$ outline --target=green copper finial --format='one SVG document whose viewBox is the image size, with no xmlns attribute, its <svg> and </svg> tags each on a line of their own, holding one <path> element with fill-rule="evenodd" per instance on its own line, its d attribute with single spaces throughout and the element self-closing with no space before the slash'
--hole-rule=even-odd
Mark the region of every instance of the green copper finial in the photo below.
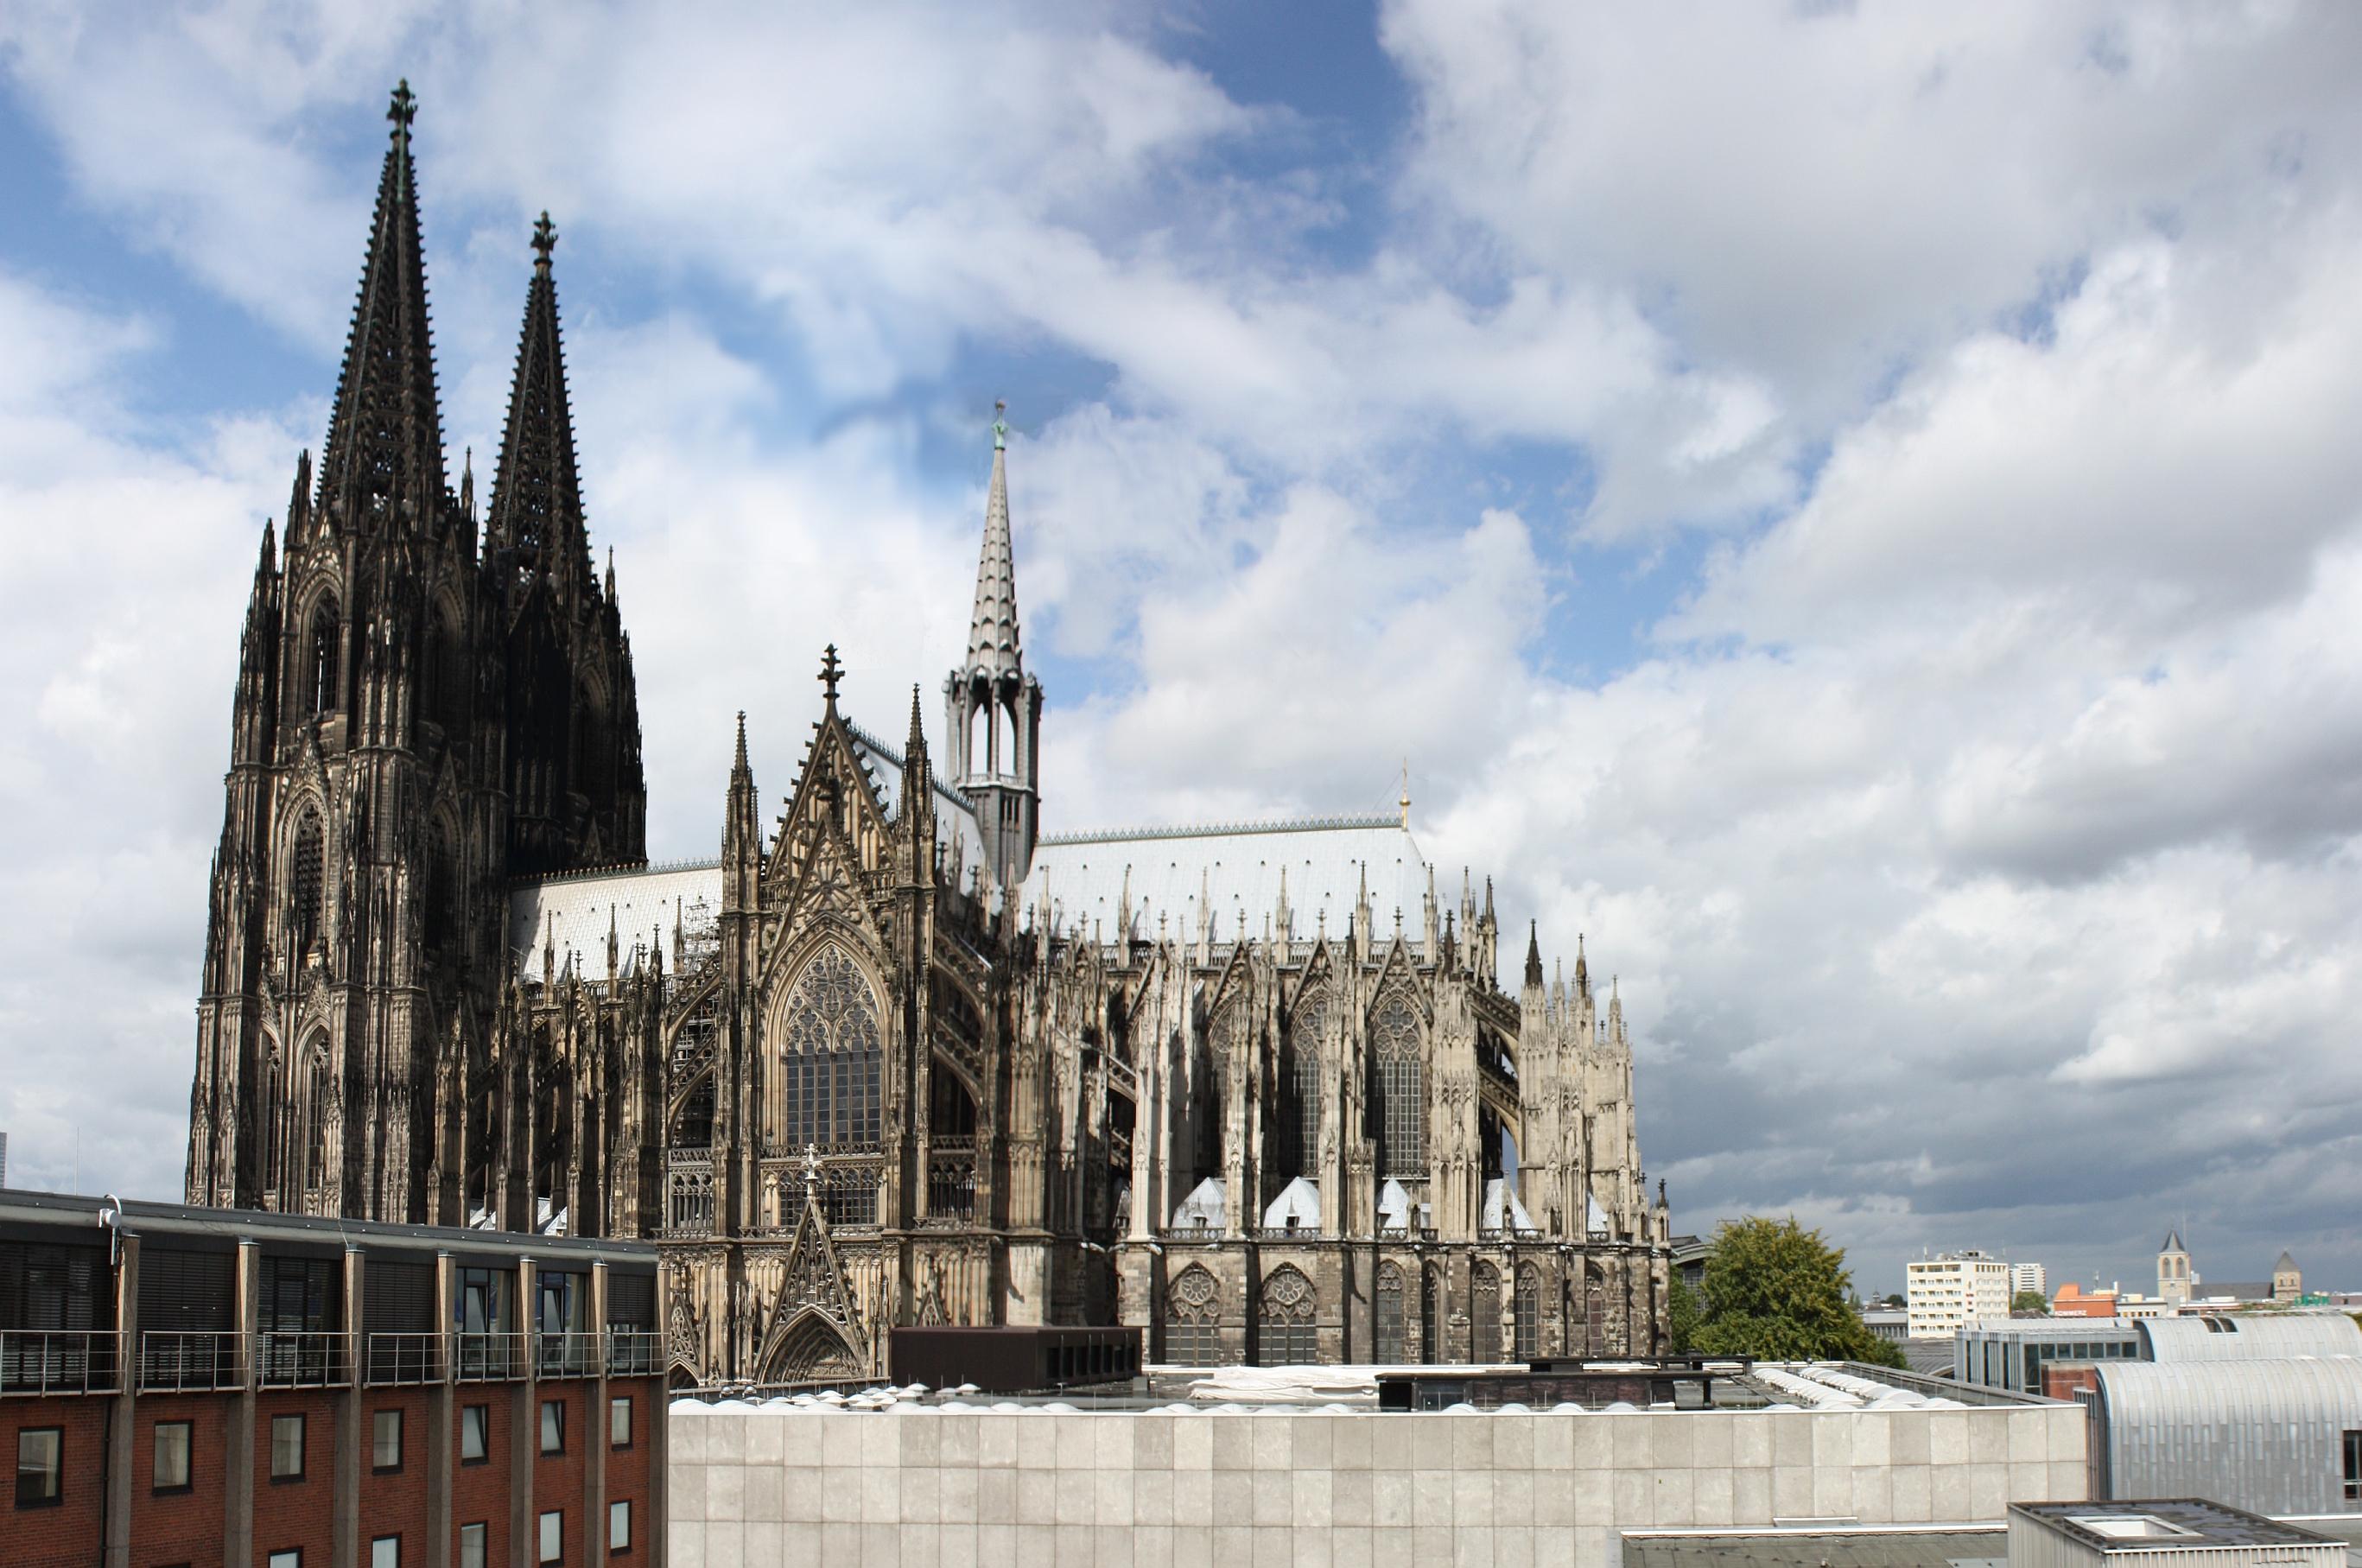
<svg viewBox="0 0 2362 1568">
<path fill-rule="evenodd" d="M 993 426 L 995 450 L 1005 449 L 1007 428 L 1005 418 L 1006 402 L 996 399 L 996 416 Z"/>
</svg>

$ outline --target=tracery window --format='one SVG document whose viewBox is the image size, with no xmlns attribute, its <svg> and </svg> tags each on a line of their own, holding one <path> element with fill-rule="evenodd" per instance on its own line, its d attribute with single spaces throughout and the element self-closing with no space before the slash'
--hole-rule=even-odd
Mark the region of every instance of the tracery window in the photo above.
<svg viewBox="0 0 2362 1568">
<path fill-rule="evenodd" d="M 1167 1290 L 1165 1322 L 1165 1360 L 1175 1364 L 1206 1366 L 1218 1364 L 1220 1357 L 1219 1320 L 1219 1286 L 1211 1274 L 1200 1265 L 1193 1264 L 1177 1275 Z"/>
<path fill-rule="evenodd" d="M 324 595 L 314 609 L 308 636 L 308 668 L 305 687 L 311 714 L 334 712 L 339 705 L 340 674 L 338 638 L 339 618 L 334 596 Z"/>
<path fill-rule="evenodd" d="M 786 1000 L 780 1065 L 783 1086 L 782 1143 L 798 1151 L 808 1143 L 829 1147 L 875 1148 L 879 1139 L 882 1035 L 878 1002 L 867 979 L 847 953 L 833 945 L 824 947 L 803 969 Z"/>
<path fill-rule="evenodd" d="M 331 1156 L 326 1121 L 330 1100 L 330 1078 L 327 1062 L 317 1043 L 306 1055 L 303 1107 L 305 1146 L 303 1154 L 304 1186 L 307 1192 L 316 1192 L 326 1187 Z"/>
<path fill-rule="evenodd" d="M 1539 1273 L 1531 1263 L 1519 1264 L 1517 1271 L 1513 1302 L 1515 1360 L 1530 1362 L 1541 1356 L 1540 1325 L 1540 1286 Z"/>
<path fill-rule="evenodd" d="M 1471 1297 L 1472 1361 L 1480 1364 L 1497 1363 L 1501 1360 L 1500 1285 L 1498 1271 L 1490 1263 L 1479 1261 L 1472 1269 Z"/>
<path fill-rule="evenodd" d="M 1309 1279 L 1293 1265 L 1283 1265 L 1264 1277 L 1259 1296 L 1257 1318 L 1258 1364 L 1266 1366 L 1313 1364 L 1319 1362 L 1316 1315 L 1316 1292 Z"/>
<path fill-rule="evenodd" d="M 323 917 L 323 835 L 318 813 L 307 812 L 300 823 L 295 836 L 289 881 L 289 909 L 295 951 L 299 955 L 308 951 L 320 933 Z"/>
<path fill-rule="evenodd" d="M 1399 1364 L 1406 1360 L 1405 1281 L 1401 1268 L 1390 1261 L 1380 1265 L 1375 1288 L 1374 1359 L 1381 1364 Z"/>
<path fill-rule="evenodd" d="M 1282 1086 L 1291 1103 L 1283 1108 L 1279 1167 L 1287 1176 L 1313 1176 L 1319 1156 L 1321 1108 L 1321 1045 L 1325 1033 L 1329 999 L 1325 989 L 1299 1003 L 1289 1031 L 1288 1073 Z"/>
<path fill-rule="evenodd" d="M 1439 1272 L 1433 1264 L 1427 1264 L 1422 1271 L 1420 1319 L 1420 1363 L 1431 1364 L 1437 1363 L 1441 1311 L 1441 1294 Z"/>
<path fill-rule="evenodd" d="M 1387 1176 L 1424 1176 L 1426 1167 L 1423 1070 L 1417 1012 L 1410 996 L 1399 989 L 1390 992 L 1379 1005 L 1372 1024 L 1372 1045 L 1376 1066 L 1376 1119 L 1381 1141 L 1381 1173 Z"/>
</svg>

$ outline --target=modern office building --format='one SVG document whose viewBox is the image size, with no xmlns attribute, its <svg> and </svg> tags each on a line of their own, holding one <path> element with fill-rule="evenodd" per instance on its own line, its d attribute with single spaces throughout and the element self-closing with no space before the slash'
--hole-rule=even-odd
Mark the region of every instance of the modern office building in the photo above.
<svg viewBox="0 0 2362 1568">
<path fill-rule="evenodd" d="M 16 1568 L 509 1568 L 664 1562 L 665 1395 L 652 1245 L 408 1226 L 11 1191 L 0 1194 L 0 1439 L 17 1456 L 15 1507 L 0 1529 L 0 1560 Z"/>
<path fill-rule="evenodd" d="M 1963 1327 L 2008 1317 L 2010 1294 L 2008 1264 L 1978 1250 L 1967 1250 L 1909 1262 L 1906 1266 L 1906 1304 L 1910 1339 L 1948 1338 Z"/>
<path fill-rule="evenodd" d="M 2015 1263 L 2009 1265 L 2009 1287 L 2013 1299 L 2019 1295 L 2029 1292 L 2047 1297 L 2047 1269 L 2041 1263 Z"/>
</svg>

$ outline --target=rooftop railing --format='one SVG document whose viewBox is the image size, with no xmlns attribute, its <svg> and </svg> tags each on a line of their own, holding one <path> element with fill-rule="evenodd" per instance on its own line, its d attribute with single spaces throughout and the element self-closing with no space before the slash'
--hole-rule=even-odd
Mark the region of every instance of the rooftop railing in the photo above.
<svg viewBox="0 0 2362 1568">
<path fill-rule="evenodd" d="M 661 1335 L 654 1331 L 610 1330 L 605 1338 L 605 1364 L 607 1375 L 611 1377 L 646 1376 L 657 1375 L 664 1370 L 665 1355 Z"/>
<path fill-rule="evenodd" d="M 432 1331 L 383 1331 L 367 1335 L 364 1372 L 367 1384 L 381 1386 L 437 1384 L 446 1380 L 446 1335 Z"/>
<path fill-rule="evenodd" d="M 138 1372 L 138 1386 L 142 1392 L 177 1392 L 235 1389 L 245 1385 L 247 1336 L 235 1331 L 151 1331 L 141 1333 Z"/>
<path fill-rule="evenodd" d="M 117 1393 L 121 1386 L 121 1338 L 115 1331 L 0 1331 L 0 1397 Z"/>
<path fill-rule="evenodd" d="M 254 1361 L 259 1386 L 273 1388 L 314 1388 L 348 1386 L 353 1382 L 349 1338 L 343 1332 L 266 1331 L 255 1335 Z"/>
<path fill-rule="evenodd" d="M 520 1332 L 456 1332 L 450 1335 L 449 1352 L 452 1380 L 462 1383 L 472 1383 L 521 1380 L 524 1375 L 527 1363 L 527 1336 Z"/>
<path fill-rule="evenodd" d="M 591 1331 L 539 1332 L 531 1337 L 535 1376 L 545 1379 L 586 1378 L 597 1375 L 602 1363 L 601 1334 Z"/>
</svg>

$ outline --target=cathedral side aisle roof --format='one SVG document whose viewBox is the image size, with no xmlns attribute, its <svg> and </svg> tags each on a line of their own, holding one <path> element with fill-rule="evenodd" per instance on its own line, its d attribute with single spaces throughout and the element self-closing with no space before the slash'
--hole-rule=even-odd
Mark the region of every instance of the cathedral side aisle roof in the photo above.
<svg viewBox="0 0 2362 1568">
<path fill-rule="evenodd" d="M 1422 941 L 1429 867 L 1410 832 L 1393 817 L 1373 817 L 1228 826 L 1153 829 L 1043 837 L 1037 845 L 1021 906 L 1036 909 L 1046 890 L 1059 929 L 1117 939 L 1128 877 L 1134 939 L 1158 939 L 1160 914 L 1167 917 L 1164 934 L 1175 939 L 1195 938 L 1202 894 L 1215 917 L 1214 941 L 1228 942 L 1242 934 L 1259 942 L 1266 936 L 1265 921 L 1279 902 L 1283 867 L 1296 939 L 1310 940 L 1323 926 L 1331 941 L 1342 940 L 1366 871 L 1374 941 L 1391 940 L 1398 913 L 1404 933 Z"/>
<path fill-rule="evenodd" d="M 720 913 L 722 881 L 719 860 L 657 863 L 648 867 L 571 874 L 516 884 L 511 888 L 511 930 L 517 976 L 526 982 L 542 982 L 545 944 L 554 946 L 558 976 L 571 969 L 587 979 L 605 979 L 606 941 L 612 923 L 618 939 L 620 974 L 632 974 L 660 930 L 668 966 L 677 922 L 692 944 L 712 929 Z"/>
</svg>

